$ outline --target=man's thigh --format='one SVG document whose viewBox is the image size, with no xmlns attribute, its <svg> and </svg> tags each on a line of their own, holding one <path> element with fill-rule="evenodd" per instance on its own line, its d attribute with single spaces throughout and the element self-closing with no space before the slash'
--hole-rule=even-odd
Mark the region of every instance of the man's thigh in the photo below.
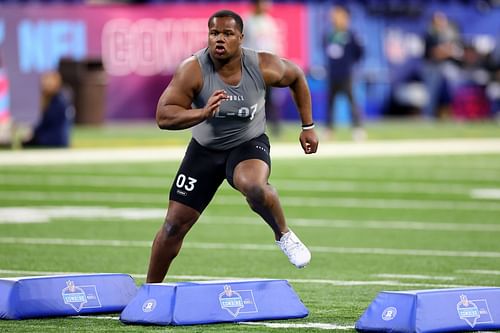
<svg viewBox="0 0 500 333">
<path fill-rule="evenodd" d="M 264 161 L 268 165 L 270 173 L 271 168 L 270 149 L 270 144 L 267 135 L 264 134 L 260 136 L 247 142 L 242 144 L 231 151 L 228 157 L 226 167 L 226 178 L 231 186 L 235 187 L 234 182 L 234 171 L 237 165 L 243 161 L 252 159 L 256 159 Z"/>
<path fill-rule="evenodd" d="M 184 158 L 173 182 L 170 192 L 170 200 L 182 203 L 196 210 L 200 213 L 204 210 L 211 200 L 225 177 L 225 157 L 227 153 L 207 149 L 198 144 L 193 138 L 188 147 Z"/>
</svg>

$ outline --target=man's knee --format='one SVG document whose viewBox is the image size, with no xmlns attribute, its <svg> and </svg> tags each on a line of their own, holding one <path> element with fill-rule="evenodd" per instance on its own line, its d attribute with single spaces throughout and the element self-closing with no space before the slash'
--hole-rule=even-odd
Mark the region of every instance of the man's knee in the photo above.
<svg viewBox="0 0 500 333">
<path fill-rule="evenodd" d="M 184 214 L 181 212 L 173 212 L 169 211 L 165 219 L 165 221 L 162 227 L 162 232 L 164 237 L 171 238 L 178 238 L 182 239 L 190 229 L 196 221 L 198 217 L 190 214 Z"/>
<path fill-rule="evenodd" d="M 162 228 L 162 232 L 165 238 L 181 238 L 187 233 L 186 228 L 182 225 L 177 224 L 166 220 Z"/>
<path fill-rule="evenodd" d="M 267 205 L 268 201 L 272 199 L 275 194 L 274 190 L 270 185 L 266 184 L 254 184 L 245 188 L 243 192 L 247 200 L 251 206 L 258 206 Z"/>
</svg>

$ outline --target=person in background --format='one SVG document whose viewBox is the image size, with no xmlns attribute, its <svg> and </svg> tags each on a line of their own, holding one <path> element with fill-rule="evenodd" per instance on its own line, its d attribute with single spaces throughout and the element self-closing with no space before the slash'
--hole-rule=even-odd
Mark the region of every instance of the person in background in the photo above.
<svg viewBox="0 0 500 333">
<path fill-rule="evenodd" d="M 334 127 L 334 113 L 336 96 L 340 93 L 344 93 L 348 99 L 353 130 L 353 139 L 360 142 L 366 138 L 366 133 L 363 128 L 362 115 L 354 96 L 352 83 L 353 69 L 363 56 L 364 51 L 362 46 L 350 29 L 350 12 L 346 7 L 338 5 L 334 5 L 330 12 L 330 17 L 333 29 L 326 34 L 324 40 L 324 48 L 327 60 L 328 92 L 327 107 L 324 138 L 328 139 L 332 138 Z"/>
<path fill-rule="evenodd" d="M 270 4 L 270 1 L 264 0 L 253 0 L 253 12 L 245 19 L 245 33 L 244 46 L 255 50 L 269 52 L 282 57 L 283 51 L 282 42 L 279 33 L 278 26 L 275 19 L 268 13 Z M 279 110 L 276 106 L 273 97 L 273 92 L 271 86 L 266 89 L 265 103 L 266 117 L 272 134 L 279 135 L 280 131 L 280 120 L 281 116 Z"/>
<path fill-rule="evenodd" d="M 9 81 L 6 69 L 3 66 L 1 54 L 0 55 L 0 147 L 11 147 L 12 143 L 12 122 L 10 113 L 9 92 Z"/>
<path fill-rule="evenodd" d="M 490 76 L 487 69 L 486 55 L 481 53 L 472 42 L 463 44 L 463 53 L 459 67 L 458 74 L 451 87 L 451 104 L 453 117 L 463 120 L 473 120 L 486 119 L 490 117 L 490 102 L 488 99 L 486 88 L 489 82 Z"/>
<path fill-rule="evenodd" d="M 489 53 L 487 57 L 486 66 L 490 74 L 490 79 L 487 86 L 487 93 L 489 98 L 491 102 L 491 107 L 492 115 L 496 121 L 500 123 L 500 32 L 498 32 L 496 37 L 496 41 L 494 49 Z"/>
<path fill-rule="evenodd" d="M 425 48 L 424 58 L 425 62 L 423 75 L 424 81 L 427 87 L 428 97 L 428 103 L 424 110 L 424 116 L 431 118 L 441 118 L 446 116 L 449 112 L 451 100 L 450 83 L 446 78 L 446 72 L 455 67 L 454 62 L 459 62 L 462 53 L 461 38 L 457 28 L 449 21 L 447 16 L 442 12 L 435 12 L 432 16 L 430 24 L 424 36 Z"/>
<path fill-rule="evenodd" d="M 32 137 L 28 140 L 23 142 L 23 147 L 68 147 L 70 143 L 70 132 L 72 127 L 75 111 L 68 91 L 63 88 L 61 75 L 55 71 L 51 71 L 42 74 L 40 79 L 41 91 L 41 111 L 40 118 L 32 133 Z"/>
</svg>

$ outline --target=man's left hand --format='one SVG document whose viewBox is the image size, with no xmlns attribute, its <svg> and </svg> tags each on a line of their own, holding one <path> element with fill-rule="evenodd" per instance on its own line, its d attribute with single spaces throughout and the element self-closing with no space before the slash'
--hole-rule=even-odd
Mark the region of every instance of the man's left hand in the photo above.
<svg viewBox="0 0 500 333">
<path fill-rule="evenodd" d="M 302 147 L 306 155 L 307 154 L 311 154 L 316 153 L 319 142 L 318 137 L 314 129 L 310 129 L 306 130 L 302 130 L 301 134 L 299 139 Z"/>
</svg>

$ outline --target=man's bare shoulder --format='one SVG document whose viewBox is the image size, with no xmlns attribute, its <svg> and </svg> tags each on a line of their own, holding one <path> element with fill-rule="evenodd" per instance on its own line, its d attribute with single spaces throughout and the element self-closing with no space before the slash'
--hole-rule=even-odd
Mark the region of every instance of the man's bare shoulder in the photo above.
<svg viewBox="0 0 500 333">
<path fill-rule="evenodd" d="M 261 67 L 264 67 L 271 66 L 274 64 L 275 64 L 280 61 L 280 59 L 276 54 L 268 52 L 263 51 L 259 51 L 258 53 L 259 63 Z"/>
<path fill-rule="evenodd" d="M 265 82 L 269 85 L 273 85 L 280 81 L 284 74 L 285 70 L 284 62 L 276 55 L 272 53 L 266 52 L 258 52 L 259 64 L 260 69 Z"/>
<path fill-rule="evenodd" d="M 202 84 L 202 74 L 201 67 L 198 60 L 194 55 L 187 58 L 181 62 L 176 71 L 174 78 L 176 83 L 180 84 L 183 87 L 187 88 L 189 87 L 195 90 L 199 90 Z"/>
<path fill-rule="evenodd" d="M 201 68 L 198 60 L 196 56 L 193 55 L 183 60 L 179 65 L 177 69 L 177 73 L 189 72 L 188 73 L 188 74 L 192 74 L 197 71 L 201 71 Z"/>
</svg>

